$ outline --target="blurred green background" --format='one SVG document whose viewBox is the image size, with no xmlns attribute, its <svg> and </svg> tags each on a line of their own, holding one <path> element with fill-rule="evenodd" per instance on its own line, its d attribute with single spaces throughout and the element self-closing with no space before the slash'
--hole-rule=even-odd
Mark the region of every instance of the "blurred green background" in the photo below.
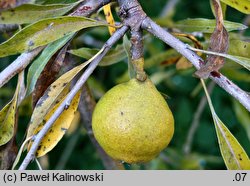
<svg viewBox="0 0 250 186">
<path fill-rule="evenodd" d="M 159 91 L 168 96 L 167 101 L 174 115 L 175 121 L 175 133 L 170 145 L 156 158 L 147 164 L 131 165 L 125 164 L 126 169 L 130 170 L 137 169 L 226 169 L 221 157 L 214 126 L 210 111 L 207 105 L 201 115 L 198 124 L 197 129 L 193 136 L 193 140 L 190 146 L 191 149 L 189 153 L 185 154 L 183 149 L 187 141 L 187 136 L 189 131 L 198 106 L 204 94 L 198 79 L 192 75 L 196 71 L 192 68 L 185 70 L 176 70 L 175 65 L 154 65 L 146 69 L 147 72 L 156 85 Z M 69 134 L 65 136 L 53 150 L 44 157 L 40 159 L 42 166 L 47 169 L 105 169 L 97 153 L 80 121 L 76 127 L 81 130 L 74 130 Z M 240 143 L 249 155 L 250 153 L 250 142 L 249 140 L 250 128 L 245 126 L 242 118 L 250 118 L 249 113 L 244 110 L 234 99 L 218 86 L 215 86 L 211 96 L 215 109 L 219 117 L 235 136 Z M 108 90 L 117 84 L 128 80 L 127 65 L 125 61 L 106 67 L 98 67 L 88 82 L 97 100 Z M 208 0 L 180 0 L 173 12 L 173 17 L 165 20 L 172 19 L 173 22 L 188 18 L 214 18 Z M 100 47 L 109 36 L 108 32 L 106 28 L 99 28 L 90 30 L 81 35 L 73 42 L 75 47 Z M 30 101 L 30 97 L 24 101 L 19 110 L 18 132 L 17 137 L 18 145 L 21 145 L 32 111 Z M 145 32 L 145 57 L 147 61 L 154 56 L 170 48 Z M 151 1 L 147 0 L 140 0 L 141 4 L 149 17 L 156 19 L 162 15 L 163 10 L 168 1 L 164 0 Z M 0 109 L 13 97 L 17 80 L 15 76 L 10 82 L 0 89 Z M 228 7 L 226 17 L 227 20 L 238 22 L 242 22 L 246 16 L 232 8 Z M 249 80 L 249 75 L 243 70 L 239 70 L 245 77 L 241 79 L 236 77 L 232 77 L 235 83 L 247 91 L 250 91 Z M 17 57 L 15 56 L 0 58 L 0 72 Z M 94 38 L 97 42 L 86 44 L 86 37 Z M 9 36 L 6 34 L 1 34 L 1 41 Z M 29 168 L 37 169 L 34 161 Z M 249 28 L 245 33 L 245 36 L 250 36 Z M 82 62 L 82 59 L 76 58 L 77 61 Z M 238 109 L 238 115 L 235 113 Z M 250 120 L 247 125 L 250 126 Z"/>
</svg>

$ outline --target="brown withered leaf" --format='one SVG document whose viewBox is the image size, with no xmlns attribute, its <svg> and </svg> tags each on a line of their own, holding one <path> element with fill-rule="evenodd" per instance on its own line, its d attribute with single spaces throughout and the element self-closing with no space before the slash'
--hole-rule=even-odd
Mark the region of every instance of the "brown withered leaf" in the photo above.
<svg viewBox="0 0 250 186">
<path fill-rule="evenodd" d="M 56 80 L 57 76 L 60 71 L 61 67 L 63 66 L 66 53 L 67 49 L 69 45 L 70 41 L 63 47 L 63 48 L 52 57 L 46 65 L 38 79 L 36 83 L 34 91 L 32 94 L 33 103 L 33 107 L 34 109 L 37 102 L 44 93 L 49 86 Z"/>
<path fill-rule="evenodd" d="M 211 51 L 219 53 L 227 53 L 229 43 L 228 34 L 228 33 L 223 24 L 223 16 L 220 4 L 218 0 L 213 0 L 213 4 L 216 15 L 216 27 L 210 39 L 210 45 L 208 50 Z M 214 55 L 208 55 L 205 65 L 200 68 L 195 74 L 197 76 L 204 79 L 208 78 L 211 72 L 216 71 L 214 72 L 220 71 L 218 70 L 224 66 L 225 61 L 224 57 L 222 57 Z"/>
</svg>

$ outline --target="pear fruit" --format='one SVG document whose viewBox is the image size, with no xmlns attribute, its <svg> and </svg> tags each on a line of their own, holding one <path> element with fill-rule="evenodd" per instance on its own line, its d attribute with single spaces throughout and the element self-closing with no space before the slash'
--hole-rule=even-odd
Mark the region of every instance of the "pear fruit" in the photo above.
<svg viewBox="0 0 250 186">
<path fill-rule="evenodd" d="M 117 85 L 111 89 L 100 99 L 95 108 L 93 113 L 92 122 L 93 132 L 96 139 L 106 153 L 116 160 L 120 160 L 129 163 L 141 163 L 150 161 L 160 153 L 169 143 L 173 136 L 174 130 L 174 119 L 172 113 L 163 97 L 157 90 L 153 83 L 152 83 L 148 77 L 144 82 L 139 81 L 136 79 L 132 79 L 125 83 Z"/>
</svg>

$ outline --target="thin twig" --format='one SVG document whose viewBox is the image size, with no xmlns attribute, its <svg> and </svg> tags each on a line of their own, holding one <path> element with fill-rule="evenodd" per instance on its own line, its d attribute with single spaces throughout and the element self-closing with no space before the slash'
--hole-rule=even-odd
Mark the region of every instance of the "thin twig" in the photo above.
<svg viewBox="0 0 250 186">
<path fill-rule="evenodd" d="M 143 22 L 142 27 L 149 32 L 157 37 L 176 50 L 185 57 L 198 69 L 200 69 L 200 66 L 205 63 L 204 62 L 202 58 L 200 57 L 195 53 L 189 49 L 188 49 L 187 45 L 176 38 L 169 33 L 154 22 L 149 18 L 147 17 Z M 250 98 L 249 94 L 241 89 L 229 79 L 218 72 L 214 72 L 216 73 L 211 73 L 209 77 L 211 79 L 227 92 L 236 99 L 250 112 Z"/>
<path fill-rule="evenodd" d="M 79 79 L 75 85 L 65 99 L 57 109 L 37 135 L 28 153 L 19 168 L 19 170 L 25 170 L 30 162 L 30 161 L 34 159 L 35 155 L 35 153 L 40 143 L 44 136 L 64 110 L 67 109 L 74 97 L 81 88 L 97 66 L 101 60 L 115 43 L 125 34 L 128 29 L 128 27 L 127 26 L 123 26 L 114 33 L 108 40 L 104 45 L 100 52 L 93 60 L 83 74 Z"/>
<path fill-rule="evenodd" d="M 186 141 L 184 145 L 183 146 L 183 151 L 185 154 L 189 154 L 191 150 L 192 142 L 193 144 L 194 135 L 199 125 L 200 119 L 203 112 L 205 108 L 207 101 L 205 94 L 200 101 L 200 102 L 194 115 L 193 120 L 190 127 L 188 132 Z M 211 93 L 215 85 L 216 84 L 212 81 L 208 86 L 208 92 Z"/>
</svg>

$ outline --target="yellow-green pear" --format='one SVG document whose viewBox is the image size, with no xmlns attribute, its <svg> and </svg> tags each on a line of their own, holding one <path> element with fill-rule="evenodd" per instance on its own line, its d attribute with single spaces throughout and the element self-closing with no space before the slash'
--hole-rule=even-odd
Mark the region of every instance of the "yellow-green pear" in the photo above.
<svg viewBox="0 0 250 186">
<path fill-rule="evenodd" d="M 144 82 L 139 81 L 136 79 L 132 79 L 125 83 L 117 85 L 108 91 L 98 102 L 93 113 L 92 122 L 94 135 L 97 140 L 106 153 L 116 160 L 120 160 L 129 163 L 137 163 L 148 162 L 158 155 L 169 143 L 172 138 L 174 131 L 174 121 L 172 113 L 163 97 L 157 90 L 153 83 L 152 83 L 148 77 Z"/>
</svg>

